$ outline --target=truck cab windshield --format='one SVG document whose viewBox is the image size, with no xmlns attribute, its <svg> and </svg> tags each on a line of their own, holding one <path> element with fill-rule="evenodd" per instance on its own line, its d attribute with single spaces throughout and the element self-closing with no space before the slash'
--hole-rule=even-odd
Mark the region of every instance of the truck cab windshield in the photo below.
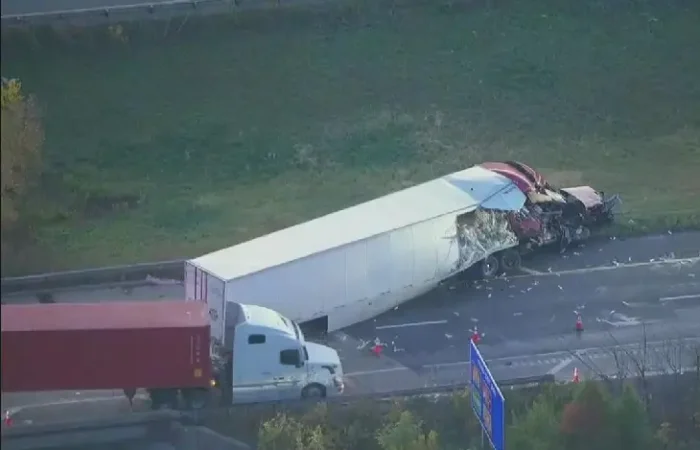
<svg viewBox="0 0 700 450">
<path fill-rule="evenodd" d="M 281 315 L 280 316 L 281 319 L 285 324 L 287 326 L 293 330 L 297 340 L 302 344 L 303 354 L 304 361 L 309 361 L 309 356 L 308 351 L 306 345 L 304 345 L 305 341 L 304 335 L 302 331 L 296 322 L 288 319 Z"/>
<path fill-rule="evenodd" d="M 305 340 L 303 333 L 296 322 L 292 320 L 290 320 L 281 315 L 280 316 L 280 317 L 284 324 L 293 331 L 298 341 L 303 344 Z"/>
</svg>

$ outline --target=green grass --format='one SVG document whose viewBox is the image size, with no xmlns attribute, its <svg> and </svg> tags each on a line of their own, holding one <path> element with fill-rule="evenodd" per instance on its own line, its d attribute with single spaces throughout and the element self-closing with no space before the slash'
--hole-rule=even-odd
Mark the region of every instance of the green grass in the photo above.
<svg viewBox="0 0 700 450">
<path fill-rule="evenodd" d="M 622 226 L 633 229 L 700 224 L 700 57 L 700 5 L 688 1 L 685 8 L 669 2 L 541 1 L 505 3 L 497 8 L 415 4 L 394 10 L 364 5 L 323 12 L 272 12 L 194 19 L 185 22 L 124 24 L 119 39 L 104 30 L 34 31 L 2 36 L 2 76 L 19 77 L 46 107 L 45 172 L 29 213 L 34 237 L 3 268 L 3 273 L 22 273 L 193 256 L 241 241 L 485 160 L 520 159 L 540 168 L 561 185 L 587 184 L 624 195 L 626 214 Z"/>
</svg>

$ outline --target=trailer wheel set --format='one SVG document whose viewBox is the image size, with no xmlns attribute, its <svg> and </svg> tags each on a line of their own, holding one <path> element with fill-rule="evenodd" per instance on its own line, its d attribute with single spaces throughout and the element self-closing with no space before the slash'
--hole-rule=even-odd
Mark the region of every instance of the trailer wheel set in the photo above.
<svg viewBox="0 0 700 450">
<path fill-rule="evenodd" d="M 184 408 L 188 410 L 198 410 L 203 409 L 208 406 L 211 395 L 209 390 L 202 388 L 189 388 L 185 389 L 149 389 L 148 391 L 151 402 L 151 409 L 155 410 L 166 409 L 179 409 L 181 398 L 184 404 Z"/>
<path fill-rule="evenodd" d="M 519 270 L 521 266 L 522 260 L 521 254 L 517 249 L 513 248 L 514 249 L 507 249 L 488 256 L 480 262 L 481 274 L 482 278 L 491 278 L 498 275 L 500 273 L 508 273 Z"/>
</svg>

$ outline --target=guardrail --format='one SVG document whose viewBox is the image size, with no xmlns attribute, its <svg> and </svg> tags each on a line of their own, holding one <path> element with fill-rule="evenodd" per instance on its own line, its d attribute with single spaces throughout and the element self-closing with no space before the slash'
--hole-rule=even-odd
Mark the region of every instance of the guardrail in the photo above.
<svg viewBox="0 0 700 450">
<path fill-rule="evenodd" d="M 1 15 L 2 26 L 21 27 L 31 25 L 64 25 L 87 26 L 109 23 L 125 22 L 134 20 L 155 19 L 168 19 L 181 16 L 215 14 L 260 9 L 310 5 L 331 5 L 345 0 L 189 0 L 144 0 L 140 3 L 118 4 L 120 0 L 104 0 L 106 6 L 98 7 L 37 11 L 26 11 Z M 4 4 L 3 9 L 9 9 Z"/>
<path fill-rule="evenodd" d="M 21 277 L 11 277 L 0 279 L 0 288 L 2 295 L 6 295 L 24 292 L 38 292 L 69 288 L 80 286 L 88 286 L 123 283 L 128 282 L 147 282 L 149 276 L 157 278 L 177 280 L 184 280 L 184 260 L 167 261 L 81 270 L 59 272 L 25 276 Z"/>
</svg>

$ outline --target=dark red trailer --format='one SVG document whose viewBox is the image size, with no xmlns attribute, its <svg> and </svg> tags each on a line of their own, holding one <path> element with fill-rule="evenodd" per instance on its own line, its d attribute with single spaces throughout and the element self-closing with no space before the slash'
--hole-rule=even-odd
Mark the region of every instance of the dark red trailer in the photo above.
<svg viewBox="0 0 700 450">
<path fill-rule="evenodd" d="M 109 389 L 131 389 L 146 388 L 150 391 L 209 389 L 212 369 L 209 344 L 209 317 L 205 304 L 198 302 L 170 301 L 151 302 L 68 303 L 60 304 L 2 305 L 1 370 L 3 392 Z"/>
</svg>

